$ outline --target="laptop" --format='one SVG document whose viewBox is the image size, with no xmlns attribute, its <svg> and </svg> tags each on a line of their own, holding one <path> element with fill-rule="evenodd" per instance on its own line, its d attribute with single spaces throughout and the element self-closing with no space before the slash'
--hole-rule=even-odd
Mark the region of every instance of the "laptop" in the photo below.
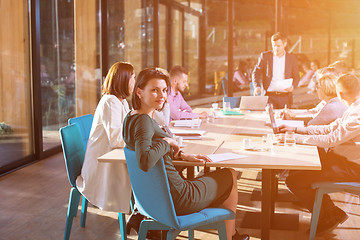
<svg viewBox="0 0 360 240">
<path fill-rule="evenodd" d="M 276 134 L 280 133 L 279 132 L 279 130 L 276 123 L 274 113 L 273 106 L 274 105 L 270 104 L 268 106 L 269 115 L 272 129 L 273 129 L 273 133 Z"/>
<path fill-rule="evenodd" d="M 264 111 L 268 101 L 268 96 L 243 96 L 241 97 L 240 106 L 240 110 L 251 110 Z"/>
</svg>

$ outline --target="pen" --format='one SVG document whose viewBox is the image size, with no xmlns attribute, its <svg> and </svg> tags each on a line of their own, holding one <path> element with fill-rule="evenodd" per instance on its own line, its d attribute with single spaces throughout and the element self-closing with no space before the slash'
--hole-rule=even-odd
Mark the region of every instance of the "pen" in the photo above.
<svg viewBox="0 0 360 240">
<path fill-rule="evenodd" d="M 212 154 L 215 154 L 218 149 L 223 145 L 224 141 L 222 141 L 220 145 L 214 150 Z"/>
</svg>

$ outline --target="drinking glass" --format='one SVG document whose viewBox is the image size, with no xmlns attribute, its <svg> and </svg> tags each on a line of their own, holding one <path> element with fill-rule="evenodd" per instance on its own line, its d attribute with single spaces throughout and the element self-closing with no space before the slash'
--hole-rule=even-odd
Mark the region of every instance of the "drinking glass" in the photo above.
<svg viewBox="0 0 360 240">
<path fill-rule="evenodd" d="M 224 112 L 232 110 L 231 109 L 231 107 L 230 102 L 223 102 L 223 110 Z"/>
<path fill-rule="evenodd" d="M 244 138 L 243 141 L 243 145 L 244 149 L 248 149 L 252 147 L 251 139 L 249 138 Z"/>
<path fill-rule="evenodd" d="M 207 117 L 207 122 L 210 123 L 214 123 L 215 121 L 215 109 L 211 109 L 211 110 Z"/>
<path fill-rule="evenodd" d="M 212 103 L 212 108 L 214 109 L 218 109 L 219 108 L 218 103 L 214 102 L 216 103 Z"/>
<path fill-rule="evenodd" d="M 286 132 L 285 134 L 284 145 L 287 146 L 295 146 L 296 144 L 295 133 L 293 132 Z"/>
<path fill-rule="evenodd" d="M 267 148 L 269 151 L 273 151 L 273 147 L 275 140 L 275 134 L 267 134 L 266 141 Z"/>
<path fill-rule="evenodd" d="M 192 121 L 192 128 L 199 128 L 201 123 L 201 119 L 200 121 L 199 117 L 195 118 L 193 118 Z"/>
</svg>

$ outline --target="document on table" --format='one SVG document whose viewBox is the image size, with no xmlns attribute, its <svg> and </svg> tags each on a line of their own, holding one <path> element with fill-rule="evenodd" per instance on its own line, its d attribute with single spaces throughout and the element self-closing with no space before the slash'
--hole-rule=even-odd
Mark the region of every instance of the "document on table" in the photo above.
<svg viewBox="0 0 360 240">
<path fill-rule="evenodd" d="M 218 162 L 228 160 L 243 158 L 247 157 L 248 156 L 232 153 L 222 153 L 218 154 L 214 154 L 206 155 L 214 162 Z"/>
<path fill-rule="evenodd" d="M 201 119 L 192 119 L 188 120 L 175 120 L 174 125 L 174 127 L 191 127 L 195 125 L 198 126 L 200 126 L 201 122 Z"/>
<path fill-rule="evenodd" d="M 187 139 L 201 139 L 201 137 L 207 132 L 203 130 L 187 130 L 181 129 L 171 128 L 171 132 L 176 136 L 179 136 L 186 140 Z"/>
<path fill-rule="evenodd" d="M 293 80 L 292 78 L 288 78 L 290 79 L 279 80 L 281 81 L 276 81 L 271 84 L 271 91 L 274 91 L 285 92 L 285 89 L 290 88 L 292 86 Z"/>
<path fill-rule="evenodd" d="M 304 127 L 304 121 L 300 120 L 288 120 L 276 119 L 275 122 L 276 122 L 276 126 L 278 127 L 282 125 L 285 125 L 289 127 Z M 271 125 L 271 123 L 272 122 L 268 121 L 267 120 L 266 125 Z"/>
</svg>

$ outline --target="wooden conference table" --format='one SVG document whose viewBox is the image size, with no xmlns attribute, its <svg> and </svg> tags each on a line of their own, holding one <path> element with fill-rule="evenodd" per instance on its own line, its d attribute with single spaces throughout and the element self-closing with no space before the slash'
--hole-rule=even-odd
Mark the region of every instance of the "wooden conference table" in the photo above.
<svg viewBox="0 0 360 240">
<path fill-rule="evenodd" d="M 261 239 L 270 239 L 270 228 L 276 228 L 278 224 L 285 224 L 288 220 L 281 219 L 286 215 L 275 214 L 274 204 L 274 200 L 276 192 L 275 179 L 275 175 L 279 169 L 300 170 L 320 170 L 321 166 L 316 146 L 298 145 L 291 147 L 280 145 L 274 145 L 273 152 L 265 151 L 247 151 L 242 146 L 243 138 L 251 138 L 253 143 L 257 144 L 261 141 L 261 136 L 272 132 L 271 128 L 266 126 L 265 123 L 268 119 L 268 115 L 264 112 L 246 112 L 241 116 L 225 116 L 221 118 L 216 118 L 213 123 L 208 123 L 203 120 L 202 124 L 197 130 L 204 130 L 206 131 L 201 140 L 184 140 L 185 146 L 183 150 L 187 153 L 200 153 L 204 154 L 223 153 L 230 152 L 248 156 L 243 158 L 212 163 L 197 163 L 182 161 L 174 161 L 174 165 L 191 166 L 220 167 L 247 168 L 255 168 L 262 169 L 262 181 L 261 208 L 260 219 L 257 219 L 261 226 Z M 123 149 L 116 149 L 98 158 L 98 162 L 113 162 L 126 163 Z M 196 109 L 196 111 L 202 111 L 207 109 Z"/>
</svg>

